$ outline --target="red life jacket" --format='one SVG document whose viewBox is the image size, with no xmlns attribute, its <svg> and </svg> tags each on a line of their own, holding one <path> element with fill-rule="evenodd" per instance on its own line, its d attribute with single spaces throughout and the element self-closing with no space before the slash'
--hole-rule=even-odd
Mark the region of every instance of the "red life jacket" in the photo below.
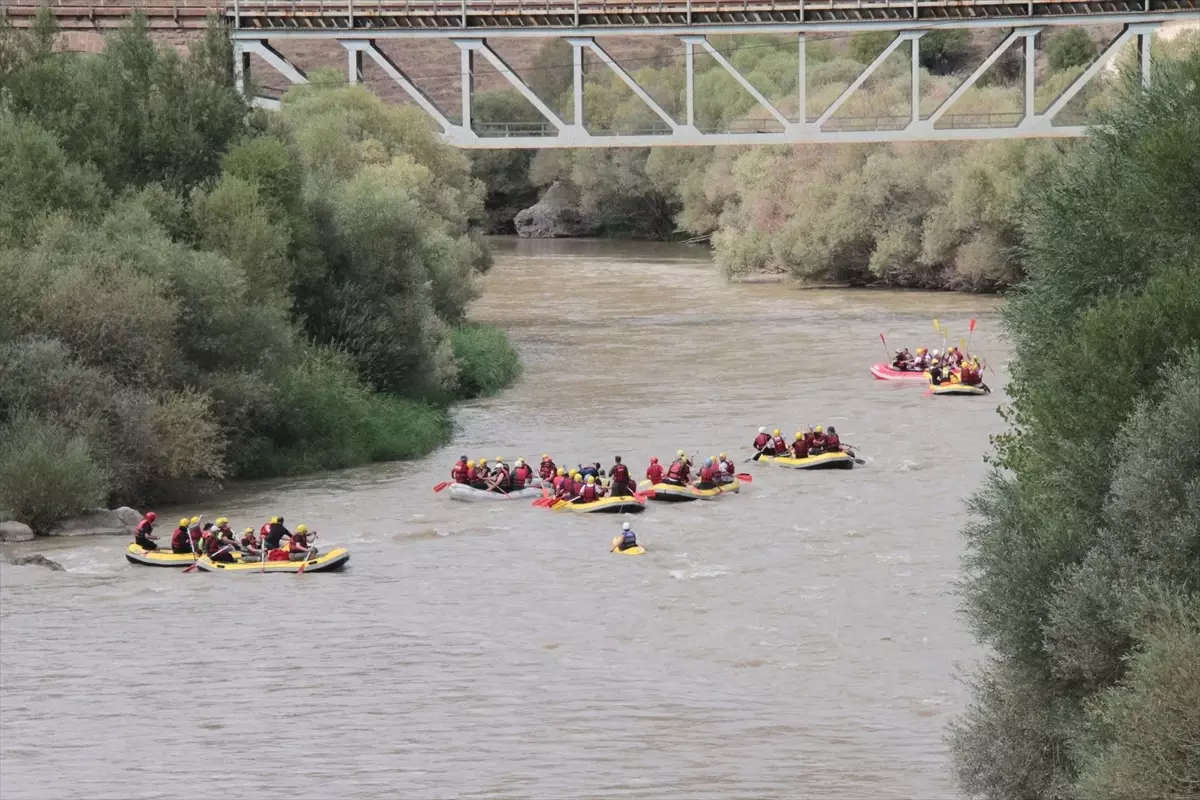
<svg viewBox="0 0 1200 800">
<path fill-rule="evenodd" d="M 557 469 L 556 465 L 551 461 L 547 460 L 542 462 L 539 468 L 539 477 L 544 480 L 550 479 L 554 477 Z"/>
<path fill-rule="evenodd" d="M 826 437 L 826 448 L 833 451 L 840 451 L 841 447 L 840 443 L 840 439 L 837 434 L 828 434 Z"/>
<path fill-rule="evenodd" d="M 252 534 L 248 534 L 243 536 L 241 540 L 241 545 L 244 547 L 258 547 L 259 543 Z"/>
<path fill-rule="evenodd" d="M 144 519 L 139 522 L 135 530 L 135 533 L 140 536 L 148 537 L 152 532 L 152 523 L 148 520 Z"/>
<path fill-rule="evenodd" d="M 683 482 L 687 480 L 688 472 L 687 467 L 683 464 L 681 460 L 675 460 L 670 466 L 666 476 L 668 480 Z"/>
<path fill-rule="evenodd" d="M 291 540 L 291 549 L 294 551 L 307 551 L 309 547 L 306 534 L 293 533 Z"/>
<path fill-rule="evenodd" d="M 181 548 L 188 540 L 188 532 L 186 528 L 176 528 L 172 536 L 172 548 L 174 549 Z"/>
<path fill-rule="evenodd" d="M 552 480 L 552 488 L 557 492 L 565 481 L 567 477 L 555 475 Z"/>
<path fill-rule="evenodd" d="M 654 484 L 660 483 L 663 478 L 663 469 L 661 464 L 656 463 L 649 466 L 646 472 L 646 477 Z"/>
<path fill-rule="evenodd" d="M 804 440 L 809 447 L 811 448 L 813 444 L 815 433 L 811 431 L 804 433 Z"/>
<path fill-rule="evenodd" d="M 595 484 L 585 484 L 582 489 L 579 495 L 585 502 L 591 502 L 600 498 Z"/>
<path fill-rule="evenodd" d="M 468 480 L 468 469 L 466 462 L 460 461 L 453 466 L 451 473 L 452 479 L 458 483 L 466 483 Z"/>
<path fill-rule="evenodd" d="M 621 484 L 629 482 L 629 471 L 625 464 L 615 464 L 609 472 L 614 484 Z"/>
<path fill-rule="evenodd" d="M 754 441 L 754 447 L 756 451 L 760 451 L 771 441 L 771 437 L 768 434 L 762 433 L 757 435 Z"/>
<path fill-rule="evenodd" d="M 815 434 L 811 443 L 810 448 L 825 449 L 827 446 L 827 437 L 823 434 Z"/>
<path fill-rule="evenodd" d="M 808 455 L 808 442 L 802 437 L 793 442 L 792 451 L 795 458 L 806 458 Z"/>
<path fill-rule="evenodd" d="M 711 483 L 713 480 L 713 469 L 711 465 L 706 465 L 700 469 L 699 480 L 702 483 Z"/>
<path fill-rule="evenodd" d="M 718 466 L 723 468 L 728 474 L 733 475 L 735 471 L 735 468 L 733 462 L 727 459 L 719 462 Z"/>
<path fill-rule="evenodd" d="M 475 467 L 471 467 L 467 469 L 466 483 L 472 483 L 477 482 L 479 478 L 477 471 Z"/>
<path fill-rule="evenodd" d="M 782 454 L 787 452 L 787 445 L 784 439 L 780 435 L 772 438 L 771 442 L 774 449 L 777 454 Z"/>
<path fill-rule="evenodd" d="M 269 522 L 262 525 L 259 532 L 260 537 L 264 539 L 268 536 L 271 524 Z"/>
<path fill-rule="evenodd" d="M 514 471 L 513 476 L 517 484 L 517 488 L 523 488 L 532 476 L 531 475 L 531 469 L 526 465 L 518 466 Z"/>
<path fill-rule="evenodd" d="M 573 481 L 572 490 L 572 495 L 580 495 L 583 490 L 586 486 L 585 482 L 581 476 Z"/>
<path fill-rule="evenodd" d="M 267 556 L 267 561 L 290 561 L 288 552 L 282 549 L 275 549 L 270 551 Z"/>
<path fill-rule="evenodd" d="M 501 489 L 508 490 L 510 486 L 511 477 L 509 471 L 503 467 L 496 470 L 492 477 L 499 476 L 499 480 L 496 482 L 496 486 Z"/>
</svg>

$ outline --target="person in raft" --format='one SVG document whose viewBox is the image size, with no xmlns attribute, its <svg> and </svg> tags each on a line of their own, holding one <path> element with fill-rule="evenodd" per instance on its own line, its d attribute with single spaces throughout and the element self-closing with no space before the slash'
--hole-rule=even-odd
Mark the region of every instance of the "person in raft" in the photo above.
<svg viewBox="0 0 1200 800">
<path fill-rule="evenodd" d="M 255 530 L 251 527 L 247 527 L 244 531 L 240 543 L 242 551 L 248 555 L 253 556 L 258 556 L 262 553 L 260 541 L 255 537 Z"/>
<path fill-rule="evenodd" d="M 906 347 L 895 351 L 892 363 L 892 368 L 899 371 L 908 371 L 913 369 L 914 357 L 912 353 Z"/>
<path fill-rule="evenodd" d="M 615 549 L 620 551 L 624 551 L 638 546 L 636 534 L 632 529 L 630 523 L 626 522 L 622 524 L 622 532 L 621 539 Z"/>
<path fill-rule="evenodd" d="M 544 481 L 551 481 L 557 474 L 561 474 L 555 463 L 549 454 L 543 454 L 540 466 L 538 472 L 539 477 Z"/>
<path fill-rule="evenodd" d="M 760 455 L 771 442 L 771 437 L 767 432 L 765 427 L 760 427 L 753 443 L 754 450 Z"/>
<path fill-rule="evenodd" d="M 159 538 L 153 535 L 153 528 L 157 517 L 155 512 L 148 512 L 135 528 L 134 533 L 134 542 L 145 550 L 150 551 L 158 550 L 154 540 Z"/>
<path fill-rule="evenodd" d="M 462 455 L 452 468 L 450 475 L 451 479 L 456 483 L 463 484 L 469 483 L 468 475 L 470 468 L 470 463 L 466 455 Z"/>
<path fill-rule="evenodd" d="M 983 387 L 982 374 L 978 360 L 973 358 L 969 361 L 963 362 L 959 375 L 959 381 L 965 385 Z"/>
<path fill-rule="evenodd" d="M 290 561 L 305 561 L 317 556 L 317 548 L 309 544 L 309 536 L 314 539 L 319 535 L 315 531 L 310 534 L 305 524 L 300 524 L 292 534 L 288 549 Z"/>
<path fill-rule="evenodd" d="M 761 451 L 763 455 L 776 455 L 785 456 L 788 451 L 788 446 L 781 434 L 780 429 L 774 429 L 770 440 L 766 447 Z"/>
<path fill-rule="evenodd" d="M 280 549 L 283 537 L 291 538 L 291 533 L 284 525 L 284 518 L 280 516 L 272 518 L 271 522 L 264 526 L 265 529 L 263 541 L 263 546 L 268 550 Z"/>
<path fill-rule="evenodd" d="M 189 521 L 188 526 L 191 543 L 198 553 L 202 537 L 201 516 L 193 516 Z"/>
<path fill-rule="evenodd" d="M 664 471 L 657 457 L 651 457 L 649 465 L 646 471 L 646 478 L 651 481 L 652 485 L 661 483 L 664 475 Z"/>
<path fill-rule="evenodd" d="M 511 476 L 508 468 L 501 458 L 495 459 L 495 468 L 490 475 L 488 482 L 488 487 L 489 491 L 507 494 L 510 489 Z"/>
<path fill-rule="evenodd" d="M 599 484 L 594 476 L 588 474 L 583 487 L 576 498 L 571 502 L 582 503 L 587 503 L 596 501 L 602 499 L 604 495 L 604 488 Z"/>
<path fill-rule="evenodd" d="M 172 553 L 177 554 L 192 554 L 195 552 L 190 542 L 189 529 L 189 520 L 186 518 L 182 518 L 179 523 L 179 527 L 172 533 L 171 543 Z"/>
<path fill-rule="evenodd" d="M 523 458 L 518 458 L 515 463 L 515 467 L 512 474 L 513 489 L 523 489 L 532 482 L 533 476 L 532 468 L 527 465 Z"/>
<path fill-rule="evenodd" d="M 803 431 L 797 431 L 795 435 L 795 439 L 791 447 L 791 454 L 794 459 L 803 459 L 808 457 L 809 453 L 809 442 L 808 438 Z"/>
<path fill-rule="evenodd" d="M 230 552 L 231 546 L 223 543 L 210 523 L 203 531 L 201 542 L 201 552 L 212 562 L 232 563 L 235 559 Z"/>
<path fill-rule="evenodd" d="M 632 480 L 627 466 L 622 463 L 622 458 L 618 454 L 614 458 L 615 464 L 608 470 L 611 477 L 610 495 L 614 497 L 620 497 L 632 495 L 636 489 L 636 485 Z"/>
<path fill-rule="evenodd" d="M 717 464 L 721 469 L 721 473 L 720 477 L 723 482 L 731 482 L 734 480 L 736 473 L 735 465 L 726 453 L 720 453 L 718 457 Z"/>
<path fill-rule="evenodd" d="M 663 482 L 667 484 L 679 486 L 687 486 L 690 478 L 690 466 L 689 461 L 684 451 L 680 450 L 675 461 L 673 461 L 668 470 Z"/>
<path fill-rule="evenodd" d="M 809 451 L 811 456 L 819 455 L 828 451 L 828 440 L 824 430 L 823 426 L 817 425 L 814 430 L 813 436 L 809 444 Z"/>
<path fill-rule="evenodd" d="M 716 487 L 716 480 L 714 474 L 714 464 L 712 458 L 706 458 L 699 472 L 696 488 L 701 489 L 712 489 Z"/>
</svg>

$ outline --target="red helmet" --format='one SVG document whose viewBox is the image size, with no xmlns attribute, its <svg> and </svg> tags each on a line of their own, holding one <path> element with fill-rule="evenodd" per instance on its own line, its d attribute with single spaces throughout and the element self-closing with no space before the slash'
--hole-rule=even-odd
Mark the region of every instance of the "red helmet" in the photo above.
<svg viewBox="0 0 1200 800">
<path fill-rule="evenodd" d="M 156 513 L 151 511 L 146 514 L 145 517 L 148 521 L 152 522 L 156 521 L 157 517 Z"/>
<path fill-rule="evenodd" d="M 658 461 L 657 457 L 651 457 L 650 462 L 651 464 L 655 464 L 659 462 Z"/>
</svg>

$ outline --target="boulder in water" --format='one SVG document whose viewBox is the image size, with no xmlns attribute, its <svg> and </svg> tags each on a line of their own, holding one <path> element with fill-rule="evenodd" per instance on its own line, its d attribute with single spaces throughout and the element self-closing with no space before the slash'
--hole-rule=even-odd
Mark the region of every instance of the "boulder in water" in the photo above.
<svg viewBox="0 0 1200 800">
<path fill-rule="evenodd" d="M 597 221 L 580 211 L 578 191 L 570 184 L 563 181 L 555 181 L 536 204 L 519 212 L 513 220 L 517 235 L 527 238 L 540 238 L 581 237 L 594 235 L 598 228 Z"/>
<path fill-rule="evenodd" d="M 65 571 L 64 567 L 55 561 L 46 557 L 41 554 L 33 554 L 14 558 L 11 562 L 14 565 L 21 566 L 28 565 L 43 566 L 53 571 Z"/>
<path fill-rule="evenodd" d="M 30 527 L 20 522 L 14 520 L 0 522 L 0 541 L 11 542 L 28 541 L 34 539 L 34 533 Z"/>
<path fill-rule="evenodd" d="M 101 535 L 130 535 L 138 521 L 137 512 L 130 509 L 123 508 L 115 510 L 96 509 L 86 514 L 55 523 L 45 531 L 46 535 L 54 536 Z M 131 511 L 133 512 L 131 524 L 126 522 Z"/>
</svg>

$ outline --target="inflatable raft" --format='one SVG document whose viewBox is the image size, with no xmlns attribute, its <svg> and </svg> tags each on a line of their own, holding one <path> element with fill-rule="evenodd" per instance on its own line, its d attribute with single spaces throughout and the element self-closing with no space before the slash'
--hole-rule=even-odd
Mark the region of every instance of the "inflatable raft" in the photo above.
<svg viewBox="0 0 1200 800">
<path fill-rule="evenodd" d="M 740 481 L 735 480 L 710 489 L 700 489 L 693 485 L 686 486 L 664 483 L 651 484 L 649 480 L 640 481 L 639 487 L 640 491 L 653 490 L 654 494 L 651 499 L 662 502 L 686 502 L 704 499 L 713 499 L 723 494 L 730 493 L 736 493 L 740 491 Z"/>
<path fill-rule="evenodd" d="M 923 371 L 907 370 L 898 370 L 894 368 L 889 364 L 880 362 L 872 365 L 869 371 L 875 379 L 890 381 L 928 381 L 927 376 Z"/>
<path fill-rule="evenodd" d="M 759 460 L 763 462 L 773 463 L 778 466 L 793 469 L 851 469 L 854 465 L 854 458 L 846 452 L 829 452 L 818 455 L 799 459 L 789 457 L 781 457 L 762 455 Z"/>
<path fill-rule="evenodd" d="M 173 567 L 186 568 L 196 562 L 197 558 L 192 553 L 182 554 L 176 554 L 167 549 L 161 549 L 148 551 L 135 543 L 130 543 L 126 550 L 126 559 L 133 564 L 161 567 Z M 236 559 L 241 559 L 242 553 L 234 551 L 230 554 Z"/>
<path fill-rule="evenodd" d="M 639 513 L 645 509 L 646 499 L 629 496 L 621 497 L 605 497 L 595 501 L 583 503 L 579 503 L 568 501 L 558 501 L 551 508 L 555 510 L 564 510 L 579 513 Z"/>
<path fill-rule="evenodd" d="M 329 572 L 343 569 L 349 558 L 349 552 L 343 548 L 335 548 L 307 562 L 295 561 L 263 561 L 252 559 L 243 560 L 233 563 L 213 562 L 206 558 L 201 559 L 197 565 L 200 570 L 212 572 L 260 574 L 269 573 L 297 573 L 303 564 L 305 574 L 316 572 Z"/>
<path fill-rule="evenodd" d="M 613 538 L 611 546 L 612 552 L 619 555 L 624 555 L 631 556 L 644 554 L 646 551 L 640 544 L 633 547 L 622 550 L 616 549 L 624 537 L 619 535 Z"/>
<path fill-rule="evenodd" d="M 965 395 L 970 396 L 985 395 L 990 393 L 990 389 L 985 385 L 969 385 L 956 382 L 935 385 L 931 384 L 930 389 L 931 393 L 935 395 Z"/>
<path fill-rule="evenodd" d="M 506 494 L 501 492 L 496 492 L 475 488 L 468 485 L 455 483 L 447 488 L 450 499 L 469 502 L 490 502 L 537 498 L 542 496 L 542 490 L 539 485 L 531 485 L 521 490 L 511 491 Z"/>
</svg>

